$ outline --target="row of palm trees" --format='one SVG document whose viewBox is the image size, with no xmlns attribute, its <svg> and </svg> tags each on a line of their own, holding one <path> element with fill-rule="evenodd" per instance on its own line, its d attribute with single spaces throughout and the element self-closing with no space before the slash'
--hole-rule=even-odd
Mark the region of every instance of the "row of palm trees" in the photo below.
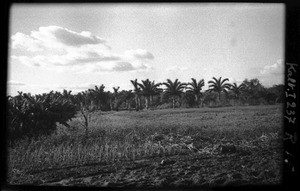
<svg viewBox="0 0 300 191">
<path fill-rule="evenodd" d="M 239 85 L 235 83 L 230 84 L 228 79 L 214 78 L 208 82 L 210 88 L 206 91 L 201 91 L 205 84 L 204 79 L 198 81 L 192 78 L 190 83 L 183 83 L 176 79 L 173 81 L 169 79 L 162 83 L 156 83 L 147 79 L 140 82 L 136 79 L 131 81 L 134 90 L 124 90 L 120 91 L 118 86 L 113 88 L 113 92 L 105 91 L 105 86 L 103 85 L 75 94 L 71 94 L 71 91 L 63 90 L 63 92 L 54 92 L 32 95 L 29 93 L 18 92 L 19 95 L 12 97 L 7 95 L 7 105 L 8 111 L 7 118 L 11 127 L 11 134 L 21 137 L 28 132 L 33 135 L 35 131 L 38 133 L 48 133 L 55 128 L 55 124 L 58 122 L 68 127 L 67 121 L 74 117 L 80 111 L 84 119 L 84 125 L 87 133 L 90 114 L 94 110 L 100 110 L 104 111 L 113 110 L 118 111 L 119 106 L 131 110 L 131 106 L 135 106 L 137 112 L 143 108 L 147 109 L 155 105 L 159 108 L 164 108 L 165 103 L 168 108 L 171 102 L 174 109 L 177 102 L 184 108 L 184 104 L 189 107 L 202 107 L 203 103 L 211 105 L 213 102 L 219 105 L 225 105 L 230 101 L 234 101 L 238 100 L 241 104 L 247 104 L 252 105 L 261 103 L 265 104 L 283 103 L 285 96 L 284 85 L 275 85 L 269 88 L 264 88 L 258 79 L 245 80 Z M 146 106 L 142 107 L 142 102 Z"/>
<path fill-rule="evenodd" d="M 133 86 L 133 90 L 125 90 L 119 91 L 120 87 L 113 87 L 113 92 L 105 91 L 105 85 L 97 86 L 93 89 L 89 89 L 72 96 L 71 91 L 64 90 L 61 96 L 71 101 L 80 110 L 83 108 L 87 108 L 90 110 L 113 110 L 118 111 L 121 104 L 127 109 L 131 110 L 131 106 L 135 107 L 136 111 L 138 111 L 144 108 L 149 109 L 154 103 L 161 105 L 165 103 L 170 103 L 174 109 L 178 100 L 180 104 L 185 102 L 192 106 L 203 107 L 203 104 L 209 102 L 214 102 L 221 106 L 221 97 L 224 96 L 230 95 L 229 99 L 238 100 L 246 95 L 246 101 L 250 101 L 254 99 L 259 99 L 265 95 L 258 91 L 258 87 L 263 88 L 263 87 L 256 78 L 249 81 L 247 79 L 239 85 L 235 83 L 232 84 L 228 83 L 229 79 L 220 77 L 218 78 L 213 77 L 212 80 L 208 81 L 209 89 L 206 91 L 201 90 L 205 84 L 204 79 L 198 81 L 194 78 L 191 78 L 191 81 L 187 83 L 183 83 L 176 79 L 173 81 L 169 79 L 162 83 L 157 83 L 148 79 L 139 81 L 136 79 L 130 81 Z M 281 93 L 275 93 L 268 97 L 275 97 Z M 274 91 L 281 90 L 275 87 Z M 159 103 L 156 101 L 160 99 Z"/>
<path fill-rule="evenodd" d="M 141 109 L 141 96 L 145 96 L 145 106 L 147 110 L 152 101 L 153 96 L 158 95 L 163 91 L 165 96 L 171 98 L 172 102 L 172 107 L 175 108 L 175 102 L 176 98 L 180 97 L 184 92 L 184 90 L 188 90 L 186 92 L 194 95 L 195 102 L 199 105 L 203 105 L 202 92 L 202 88 L 205 84 L 204 79 L 198 81 L 192 77 L 192 81 L 188 83 L 183 83 L 176 79 L 172 82 L 169 78 L 163 83 L 155 83 L 155 81 L 148 80 L 150 79 L 142 80 L 140 84 L 136 79 L 130 81 L 134 87 L 135 103 L 137 111 Z M 244 87 L 244 84 L 238 85 L 235 83 L 231 84 L 226 82 L 230 80 L 228 78 L 222 79 L 222 76 L 218 79 L 214 77 L 209 82 L 209 88 L 208 92 L 214 92 L 218 93 L 218 103 L 221 99 L 221 93 L 223 92 L 227 93 L 228 90 L 232 90 L 235 94 L 237 99 L 241 91 Z M 165 89 L 160 88 L 158 87 L 165 84 Z"/>
</svg>

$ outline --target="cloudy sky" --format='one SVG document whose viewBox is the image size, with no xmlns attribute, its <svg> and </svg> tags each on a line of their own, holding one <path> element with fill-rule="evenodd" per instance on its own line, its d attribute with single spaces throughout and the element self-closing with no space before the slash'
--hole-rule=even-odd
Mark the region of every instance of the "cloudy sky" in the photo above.
<svg viewBox="0 0 300 191">
<path fill-rule="evenodd" d="M 244 79 L 258 78 L 264 86 L 283 83 L 284 59 L 284 15 L 285 11 L 284 4 L 150 4 L 141 4 L 14 4 L 10 10 L 10 35 L 8 73 L 8 94 L 15 95 L 17 91 L 30 92 L 34 94 L 65 89 L 71 90 L 75 93 L 103 84 L 111 91 L 113 87 L 120 86 L 120 89 L 132 89 L 131 80 L 136 78 L 140 81 L 148 78 L 157 82 L 162 82 L 169 78 L 173 80 L 177 78 L 183 82 L 188 82 L 192 78 L 199 80 L 203 78 L 207 89 L 207 82 L 213 77 L 227 77 L 232 82 L 241 83 Z"/>
</svg>

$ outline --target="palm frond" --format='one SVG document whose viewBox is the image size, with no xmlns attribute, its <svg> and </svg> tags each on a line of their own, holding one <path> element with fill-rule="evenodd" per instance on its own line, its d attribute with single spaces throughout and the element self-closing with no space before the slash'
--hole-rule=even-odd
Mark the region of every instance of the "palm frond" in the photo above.
<svg viewBox="0 0 300 191">
<path fill-rule="evenodd" d="M 216 84 L 216 82 L 211 80 L 207 82 L 210 84 Z"/>
<path fill-rule="evenodd" d="M 226 82 L 226 81 L 230 81 L 228 80 L 230 79 L 226 78 L 222 80 L 220 84 L 222 84 Z M 220 79 L 221 81 L 221 76 Z"/>
</svg>

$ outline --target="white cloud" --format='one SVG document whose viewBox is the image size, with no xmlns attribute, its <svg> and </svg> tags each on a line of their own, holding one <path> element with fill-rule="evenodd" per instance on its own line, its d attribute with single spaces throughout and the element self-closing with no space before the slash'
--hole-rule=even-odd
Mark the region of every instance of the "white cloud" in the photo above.
<svg viewBox="0 0 300 191">
<path fill-rule="evenodd" d="M 129 71 L 134 70 L 134 68 L 131 63 L 127 62 L 118 62 L 112 69 L 115 71 Z"/>
<path fill-rule="evenodd" d="M 154 59 L 154 57 L 151 53 L 146 50 L 140 49 L 136 49 L 138 50 L 129 50 L 124 52 L 124 57 L 126 58 L 133 59 L 131 58 L 146 59 L 150 59 L 150 60 Z"/>
<path fill-rule="evenodd" d="M 264 66 L 264 68 L 259 72 L 263 75 L 283 75 L 284 73 L 284 63 L 282 59 L 278 59 L 276 63 L 271 65 L 268 65 Z"/>
<path fill-rule="evenodd" d="M 75 32 L 64 28 L 55 26 L 50 26 L 52 27 L 41 27 L 40 30 L 45 30 L 45 32 L 48 32 L 49 29 L 49 34 L 52 34 L 57 40 L 59 42 L 68 46 L 80 46 L 88 44 L 101 44 L 105 42 L 105 40 L 104 40 L 99 37 L 92 35 L 90 32 L 84 31 L 80 33 Z"/>
<path fill-rule="evenodd" d="M 85 31 L 78 33 L 62 27 L 54 26 L 50 26 L 46 27 L 40 27 L 38 31 L 33 31 L 28 35 L 21 33 L 17 33 L 12 36 L 12 48 L 16 49 L 18 48 L 36 53 L 36 55 L 22 55 L 20 56 L 12 55 L 12 58 L 17 60 L 23 64 L 33 67 L 44 67 L 48 69 L 52 69 L 58 71 L 94 72 L 104 72 L 115 71 L 117 72 L 147 69 L 151 68 L 147 64 L 150 60 L 154 59 L 154 56 L 146 50 L 141 49 L 125 51 L 124 54 L 117 54 L 112 51 L 105 40 L 97 36 L 91 34 L 91 32 Z"/>
<path fill-rule="evenodd" d="M 22 33 L 17 33 L 11 37 L 12 41 L 12 47 L 15 48 L 19 48 L 17 47 L 28 49 L 26 50 L 34 52 L 38 51 L 42 51 L 43 50 L 41 45 L 37 39 L 34 39 L 29 36 Z"/>
<path fill-rule="evenodd" d="M 22 47 L 34 52 L 35 51 L 40 51 L 51 48 L 58 48 L 75 47 L 79 47 L 85 45 L 95 45 L 100 44 L 105 45 L 105 40 L 93 35 L 89 32 L 84 31 L 80 33 L 75 32 L 58 26 L 49 26 L 47 27 L 40 27 L 38 31 L 31 31 L 30 36 L 19 32 L 12 36 L 13 44 L 12 42 L 13 48 Z"/>
</svg>

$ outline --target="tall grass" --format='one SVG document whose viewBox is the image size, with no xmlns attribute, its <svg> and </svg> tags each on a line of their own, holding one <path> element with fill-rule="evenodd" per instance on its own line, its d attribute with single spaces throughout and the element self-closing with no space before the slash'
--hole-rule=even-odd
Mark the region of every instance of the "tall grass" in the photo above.
<svg viewBox="0 0 300 191">
<path fill-rule="evenodd" d="M 49 169 L 85 165 L 99 163 L 111 163 L 118 160 L 135 160 L 147 157 L 181 154 L 191 152 L 190 148 L 197 144 L 199 149 L 212 151 L 221 140 L 231 140 L 240 141 L 241 145 L 249 145 L 254 140 L 263 142 L 267 145 L 279 139 L 281 134 L 281 108 L 277 106 L 257 106 L 252 107 L 209 109 L 160 110 L 156 111 L 129 112 L 125 111 L 112 113 L 94 113 L 90 122 L 90 130 L 88 135 L 85 134 L 84 129 L 80 124 L 80 117 L 74 119 L 70 124 L 74 129 L 67 129 L 63 126 L 58 126 L 57 132 L 47 137 L 41 137 L 37 140 L 31 140 L 25 139 L 8 148 L 8 166 L 9 178 L 12 182 L 17 178 L 16 174 L 22 172 L 28 174 Z"/>
</svg>

